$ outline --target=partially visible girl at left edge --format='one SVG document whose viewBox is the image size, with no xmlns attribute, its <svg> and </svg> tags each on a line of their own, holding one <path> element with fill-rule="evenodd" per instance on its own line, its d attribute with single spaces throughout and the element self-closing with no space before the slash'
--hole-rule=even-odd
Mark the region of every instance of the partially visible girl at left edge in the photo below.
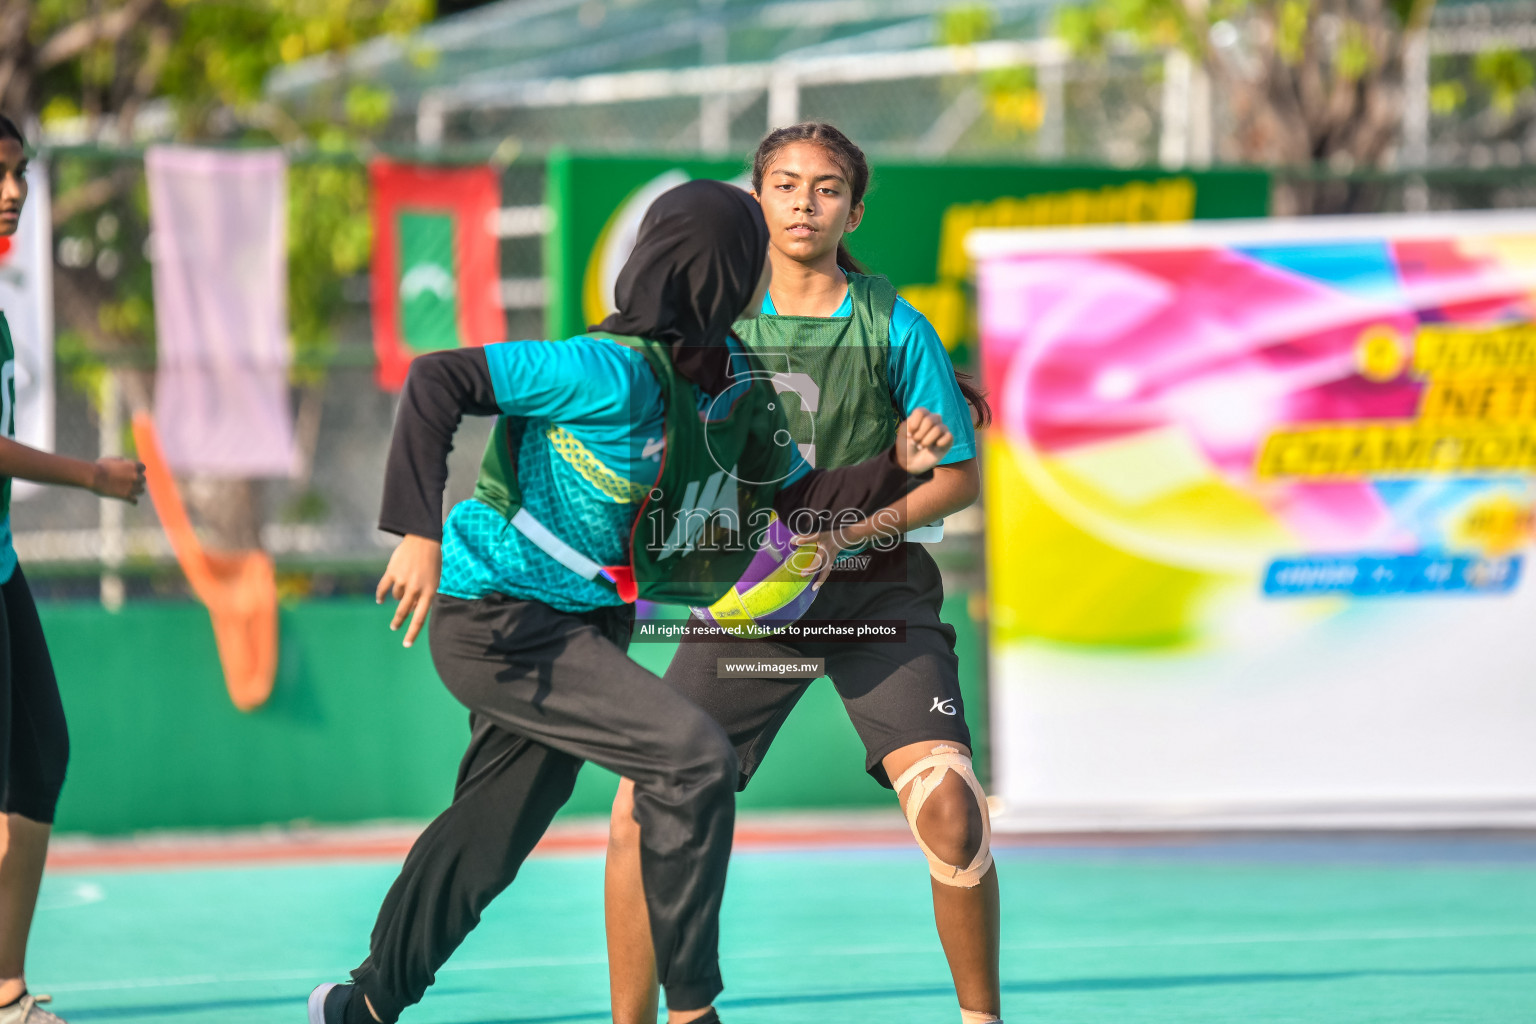
<svg viewBox="0 0 1536 1024">
<path fill-rule="evenodd" d="M 37 1005 L 47 999 L 29 994 L 24 969 L 30 926 L 42 877 L 55 812 L 69 756 L 68 731 L 49 651 L 25 576 L 16 561 L 9 516 L 12 478 L 77 487 L 134 504 L 144 488 L 144 466 L 129 459 L 105 458 L 91 462 L 43 452 L 14 441 L 16 401 L 14 345 L 4 314 L 0 309 L 0 510 L 0 791 L 3 795 L 4 829 L 0 841 L 0 1024 L 63 1024 L 62 1019 Z M 27 194 L 27 156 L 23 135 L 12 121 L 0 114 L 0 239 L 15 235 Z"/>
</svg>

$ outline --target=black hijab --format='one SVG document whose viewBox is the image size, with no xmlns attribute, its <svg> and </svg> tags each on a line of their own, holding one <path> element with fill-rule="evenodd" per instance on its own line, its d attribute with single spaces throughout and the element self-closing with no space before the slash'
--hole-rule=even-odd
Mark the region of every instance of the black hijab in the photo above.
<svg viewBox="0 0 1536 1024">
<path fill-rule="evenodd" d="M 609 333 L 647 337 L 668 344 L 677 372 L 713 396 L 722 393 L 730 383 L 727 335 L 756 289 L 766 257 L 769 233 L 759 205 L 748 193 L 732 185 L 712 180 L 695 180 L 669 190 L 655 200 L 643 218 L 633 250 L 615 282 L 615 299 L 618 309 L 595 328 Z"/>
</svg>

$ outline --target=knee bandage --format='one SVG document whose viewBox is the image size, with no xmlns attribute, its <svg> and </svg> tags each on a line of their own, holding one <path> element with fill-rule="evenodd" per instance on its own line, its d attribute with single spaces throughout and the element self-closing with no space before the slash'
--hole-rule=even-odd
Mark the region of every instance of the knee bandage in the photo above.
<svg viewBox="0 0 1536 1024">
<path fill-rule="evenodd" d="M 894 787 L 898 795 L 910 783 L 912 788 L 905 807 L 906 818 L 919 847 L 929 862 L 932 877 L 943 884 L 966 888 L 977 886 L 993 863 L 990 847 L 990 824 L 986 797 L 975 775 L 971 759 L 952 746 L 939 745 L 930 755 L 919 760 L 900 775 Z M 962 868 L 946 863 L 937 856 L 924 840 L 918 828 L 919 814 L 927 798 L 943 781 L 952 770 L 965 782 L 976 799 L 980 810 L 982 831 L 980 845 L 969 866 Z"/>
</svg>

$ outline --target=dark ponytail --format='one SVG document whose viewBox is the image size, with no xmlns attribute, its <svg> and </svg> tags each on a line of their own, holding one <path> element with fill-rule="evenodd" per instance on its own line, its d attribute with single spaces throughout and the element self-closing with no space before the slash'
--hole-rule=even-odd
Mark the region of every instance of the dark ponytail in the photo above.
<svg viewBox="0 0 1536 1024">
<path fill-rule="evenodd" d="M 955 375 L 956 382 L 965 400 L 971 408 L 971 414 L 974 428 L 990 425 L 992 418 L 992 412 L 984 390 L 975 384 L 972 375 L 956 370 Z"/>
<path fill-rule="evenodd" d="M 862 263 L 852 256 L 845 243 L 840 239 L 837 250 L 837 265 L 846 272 L 868 275 L 869 271 Z"/>
<path fill-rule="evenodd" d="M 841 168 L 850 185 L 851 207 L 863 201 L 870 181 L 870 169 L 863 151 L 835 126 L 821 122 L 806 122 L 770 131 L 760 142 L 752 161 L 751 178 L 753 191 L 761 196 L 764 177 L 774 155 L 785 146 L 805 142 L 820 145 Z M 992 414 L 984 392 L 976 385 L 970 375 L 955 371 L 956 382 L 972 411 L 973 425 L 984 426 L 991 422 Z M 869 274 L 868 269 L 852 256 L 844 241 L 840 239 L 837 252 L 837 265 L 846 272 Z"/>
</svg>

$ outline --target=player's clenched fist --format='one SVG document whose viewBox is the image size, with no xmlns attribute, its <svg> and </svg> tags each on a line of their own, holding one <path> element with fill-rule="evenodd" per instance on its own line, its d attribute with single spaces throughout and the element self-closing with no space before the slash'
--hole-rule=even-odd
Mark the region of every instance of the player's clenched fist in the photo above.
<svg viewBox="0 0 1536 1024">
<path fill-rule="evenodd" d="M 145 489 L 145 465 L 130 459 L 115 457 L 103 457 L 95 462 L 90 488 L 95 493 L 101 496 L 123 500 L 135 505 Z"/>
<path fill-rule="evenodd" d="M 925 473 L 937 466 L 948 453 L 953 443 L 953 436 L 939 415 L 919 407 L 912 412 L 900 427 L 895 447 L 896 456 L 899 463 L 909 474 L 918 475 Z"/>
</svg>

